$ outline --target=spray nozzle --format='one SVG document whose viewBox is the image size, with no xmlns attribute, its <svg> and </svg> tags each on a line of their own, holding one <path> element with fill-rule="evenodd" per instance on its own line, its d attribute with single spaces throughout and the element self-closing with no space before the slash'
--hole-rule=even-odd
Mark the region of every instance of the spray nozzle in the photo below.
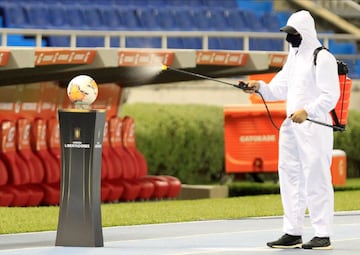
<svg viewBox="0 0 360 255">
<path fill-rule="evenodd" d="M 236 85 L 232 85 L 235 87 L 243 90 L 251 90 L 254 88 L 248 87 L 248 84 L 243 81 L 238 81 L 240 82 Z"/>
</svg>

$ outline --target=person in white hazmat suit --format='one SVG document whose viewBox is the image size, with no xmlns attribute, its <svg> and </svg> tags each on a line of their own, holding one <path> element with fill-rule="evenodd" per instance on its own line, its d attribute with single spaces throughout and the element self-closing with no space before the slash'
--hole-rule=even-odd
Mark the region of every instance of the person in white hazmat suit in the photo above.
<svg viewBox="0 0 360 255">
<path fill-rule="evenodd" d="M 281 125 L 279 139 L 279 155 L 278 170 L 282 202 L 284 211 L 283 224 L 284 234 L 277 240 L 266 244 L 270 247 L 275 248 L 332 249 L 330 239 L 332 228 L 334 208 L 334 198 L 330 168 L 332 158 L 333 140 L 333 129 L 305 120 L 308 118 L 332 125 L 332 119 L 329 112 L 334 108 L 338 100 L 340 93 L 336 59 L 326 50 L 321 50 L 318 54 L 316 67 L 313 62 L 315 49 L 322 45 L 317 38 L 314 20 L 308 11 L 303 10 L 294 13 L 290 16 L 285 27 L 279 30 L 287 33 L 286 40 L 290 43 L 288 58 L 281 71 L 267 85 L 262 81 L 248 81 L 248 90 L 243 90 L 249 93 L 260 92 L 266 100 L 286 100 L 286 113 L 288 117 Z M 303 244 L 302 238 L 304 221 L 306 209 L 309 211 L 311 222 L 315 232 L 315 237 L 308 242 Z"/>
</svg>

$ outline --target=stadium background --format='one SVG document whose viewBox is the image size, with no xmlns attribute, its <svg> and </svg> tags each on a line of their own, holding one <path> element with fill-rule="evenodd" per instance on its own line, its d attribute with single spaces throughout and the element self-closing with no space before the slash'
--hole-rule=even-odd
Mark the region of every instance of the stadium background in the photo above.
<svg viewBox="0 0 360 255">
<path fill-rule="evenodd" d="M 171 31 L 175 32 L 190 31 L 224 32 L 273 33 L 275 38 L 250 38 L 248 48 L 252 52 L 284 52 L 284 40 L 276 35 L 291 13 L 300 8 L 298 1 L 214 0 L 131 0 L 61 1 L 32 0 L 28 1 L 10 1 L 2 0 L 0 4 L 3 52 L 10 48 L 13 55 L 23 47 L 34 48 L 38 42 L 34 36 L 20 34 L 24 30 L 54 31 L 58 29 L 72 31 L 129 31 L 156 32 Z M 2 205 L 25 206 L 44 204 L 57 204 L 60 177 L 59 170 L 59 145 L 56 139 L 57 126 L 56 113 L 57 107 L 70 107 L 64 88 L 71 75 L 77 74 L 79 70 L 65 71 L 62 75 L 56 76 L 56 67 L 37 69 L 33 74 L 31 68 L 8 69 L 5 64 L 0 71 L 0 108 L 2 145 L 0 162 Z M 161 85 L 145 81 L 121 81 L 110 72 L 104 70 L 97 76 L 96 70 L 91 70 L 99 82 L 100 95 L 94 107 L 107 109 L 109 126 L 111 120 L 116 121 L 120 104 L 124 102 L 169 102 L 176 103 L 199 102 L 210 104 L 240 103 L 249 101 L 244 95 L 236 95 L 227 88 L 201 81 L 184 82 Z M 330 51 L 347 63 L 350 71 L 349 77 L 354 80 L 353 97 L 355 98 L 359 85 L 357 80 L 360 76 L 359 40 L 330 40 L 328 44 Z M 41 38 L 42 48 L 79 50 L 83 49 L 98 49 L 104 47 L 104 39 L 100 37 L 86 36 L 77 38 L 75 48 L 70 35 L 49 35 Z M 137 188 L 129 187 L 126 193 L 113 181 L 121 179 L 109 162 L 104 164 L 103 201 L 126 200 L 133 200 L 140 183 Z M 126 37 L 125 42 L 113 36 L 108 44 L 112 48 L 119 48 L 125 44 L 127 48 L 138 49 L 162 49 L 162 38 L 135 37 Z M 209 38 L 207 48 L 211 50 L 243 50 L 247 47 L 242 39 L 217 37 Z M 202 40 L 198 38 L 176 36 L 167 39 L 167 49 L 188 49 L 203 50 Z M 331 34 L 350 32 L 332 24 L 330 15 L 329 19 L 316 17 L 319 32 Z M 16 138 L 30 126 L 31 135 L 24 140 L 14 140 L 14 131 Z M 343 17 L 354 23 L 358 22 L 358 11 L 353 16 L 350 11 L 344 11 L 349 16 Z M 238 79 L 247 75 L 245 71 L 231 77 L 227 74 L 218 76 L 227 79 Z M 132 177 L 122 181 L 132 181 L 133 176 L 140 179 L 142 170 L 137 166 Z M 358 99 L 352 99 L 350 108 L 359 109 Z M 221 96 L 204 97 L 204 93 L 211 94 L 221 92 Z M 158 193 L 159 197 L 169 197 L 177 195 L 162 194 Z M 331 12 L 333 7 L 324 5 L 325 9 Z M 6 34 L 9 29 L 19 33 Z M 171 181 L 162 179 L 169 187 Z M 328 1 L 315 1 L 321 5 Z M 338 12 L 342 10 L 339 6 L 335 7 Z M 148 192 L 142 199 L 149 198 Z M 43 169 L 41 175 L 36 169 Z M 125 72 L 131 69 L 120 69 Z"/>
</svg>

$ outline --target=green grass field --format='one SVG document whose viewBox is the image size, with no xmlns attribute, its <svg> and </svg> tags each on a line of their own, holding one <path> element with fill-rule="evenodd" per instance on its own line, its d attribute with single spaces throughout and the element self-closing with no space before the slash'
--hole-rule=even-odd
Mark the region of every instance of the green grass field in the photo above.
<svg viewBox="0 0 360 255">
<path fill-rule="evenodd" d="M 181 200 L 171 200 L 144 202 L 134 202 L 107 204 L 102 204 L 102 223 L 104 227 L 113 226 L 118 226 L 175 222 L 207 220 L 224 219 L 237 219 L 247 217 L 269 216 L 282 215 L 282 208 L 280 199 L 280 195 L 260 195 L 258 196 L 249 196 L 219 199 Z M 59 207 L 30 207 L 26 208 L 6 207 L 0 207 L 0 234 L 40 231 L 52 230 L 56 230 L 57 226 Z M 351 190 L 349 191 L 339 191 L 335 192 L 335 211 L 343 211 L 360 210 L 360 190 Z"/>
</svg>

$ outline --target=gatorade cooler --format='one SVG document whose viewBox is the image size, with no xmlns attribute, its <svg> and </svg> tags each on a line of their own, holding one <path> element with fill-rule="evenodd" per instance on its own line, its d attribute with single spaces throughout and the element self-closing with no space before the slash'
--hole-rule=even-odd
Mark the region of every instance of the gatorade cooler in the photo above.
<svg viewBox="0 0 360 255">
<path fill-rule="evenodd" d="M 251 104 L 247 105 L 224 106 L 224 121 L 225 167 L 226 173 L 243 173 L 266 172 L 277 172 L 278 166 L 278 149 L 279 131 L 272 125 L 265 107 L 263 104 Z M 272 117 L 276 125 L 280 127 L 282 122 L 286 118 L 285 105 L 283 102 L 278 104 L 269 104 L 268 106 Z"/>
<path fill-rule="evenodd" d="M 347 167 L 346 160 L 346 154 L 344 151 L 340 150 L 333 150 L 332 160 L 331 169 L 332 179 L 332 183 L 334 186 L 338 186 L 345 185 L 346 181 L 346 171 Z"/>
</svg>

